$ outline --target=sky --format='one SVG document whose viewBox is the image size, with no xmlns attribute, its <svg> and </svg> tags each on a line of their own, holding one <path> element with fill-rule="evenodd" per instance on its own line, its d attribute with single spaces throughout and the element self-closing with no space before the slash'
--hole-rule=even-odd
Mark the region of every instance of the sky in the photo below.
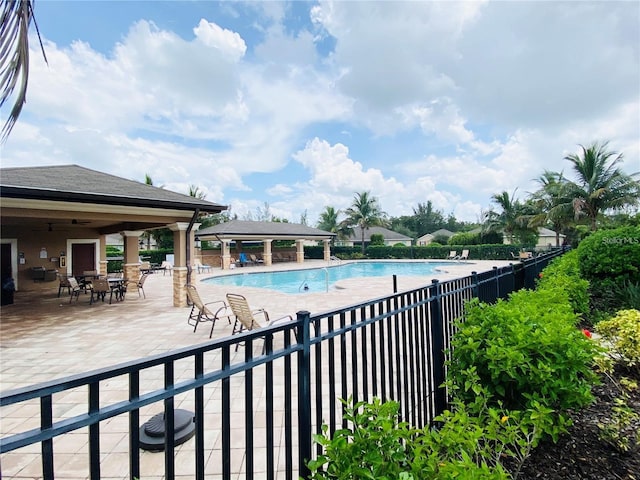
<svg viewBox="0 0 640 480">
<path fill-rule="evenodd" d="M 31 28 L 29 88 L 23 113 L 0 152 L 2 167 L 74 164 L 143 182 L 147 173 L 155 185 L 185 194 L 196 185 L 209 201 L 227 205 L 239 219 L 256 219 L 267 210 L 277 217 L 314 226 L 327 205 L 342 211 L 352 205 L 355 193 L 369 191 L 389 216 L 412 215 L 418 204 L 431 202 L 435 208 L 462 221 L 475 222 L 492 206 L 491 196 L 506 190 L 522 200 L 538 188 L 536 180 L 547 168 L 573 178 L 566 156 L 595 141 L 608 141 L 610 149 L 624 154 L 623 171 L 640 172 L 640 1 L 467 1 L 322 1 L 318 2 L 80 1 L 35 0 L 35 14 L 48 65 Z"/>
</svg>

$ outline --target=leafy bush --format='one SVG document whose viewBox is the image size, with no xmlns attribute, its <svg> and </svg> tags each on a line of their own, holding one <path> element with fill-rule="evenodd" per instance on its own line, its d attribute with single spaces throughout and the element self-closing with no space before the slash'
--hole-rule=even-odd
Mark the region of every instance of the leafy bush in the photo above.
<svg viewBox="0 0 640 480">
<path fill-rule="evenodd" d="M 328 427 L 323 425 L 323 434 L 313 437 L 323 448 L 323 453 L 307 463 L 312 472 L 311 479 L 402 479 L 407 480 L 431 478 L 436 479 L 503 480 L 509 478 L 501 463 L 504 457 L 514 455 L 513 448 L 522 448 L 528 452 L 527 429 L 520 426 L 515 417 L 510 417 L 496 410 L 487 410 L 483 418 L 470 416 L 463 405 L 438 417 L 441 427 L 437 429 L 427 428 L 419 431 L 398 420 L 399 403 L 392 401 L 384 403 L 375 398 L 372 403 L 360 402 L 352 406 L 344 401 L 344 419 L 348 421 L 350 428 L 337 430 L 332 439 L 327 436 Z"/>
<path fill-rule="evenodd" d="M 625 367 L 637 369 L 640 374 L 640 311 L 636 310 L 621 310 L 613 317 L 608 320 L 603 320 L 596 325 L 596 331 L 610 344 L 616 360 Z"/>
<path fill-rule="evenodd" d="M 384 236 L 385 235 L 379 234 L 372 234 L 370 238 L 370 245 L 385 245 Z"/>
<path fill-rule="evenodd" d="M 546 289 L 539 291 L 522 290 L 511 295 L 508 301 L 499 301 L 494 305 L 483 304 L 474 299 L 467 304 L 465 320 L 457 323 L 458 332 L 454 335 L 449 370 L 450 380 L 457 389 L 463 401 L 472 402 L 475 394 L 464 387 L 469 384 L 469 372 L 475 371 L 494 405 L 500 404 L 511 410 L 528 410 L 535 402 L 560 413 L 565 410 L 586 405 L 592 400 L 591 387 L 597 378 L 591 367 L 598 347 L 588 339 L 576 327 L 577 317 L 570 306 L 566 292 Z"/>
<path fill-rule="evenodd" d="M 571 305 L 575 313 L 582 315 L 589 313 L 589 282 L 581 277 L 577 251 L 573 250 L 557 258 L 553 259 L 549 265 L 543 270 L 538 283 L 538 289 L 543 290 L 547 289 L 554 290 L 561 290 L 567 293 Z"/>
<path fill-rule="evenodd" d="M 448 243 L 450 245 L 476 245 L 480 243 L 480 235 L 476 233 L 465 232 L 461 232 L 453 235 L 449 238 Z"/>
<path fill-rule="evenodd" d="M 617 299 L 620 306 L 624 309 L 640 309 L 640 282 L 635 282 L 627 281 L 622 284 L 620 288 L 617 292 Z"/>
<path fill-rule="evenodd" d="M 398 478 L 401 473 L 409 471 L 410 455 L 407 440 L 411 439 L 415 431 L 406 424 L 398 422 L 399 406 L 397 402 L 387 402 L 383 404 L 378 398 L 373 403 L 359 402 L 352 406 L 350 401 L 341 400 L 344 405 L 343 418 L 349 422 L 351 427 L 337 430 L 332 439 L 327 436 L 328 427 L 323 425 L 323 435 L 315 435 L 314 440 L 323 446 L 324 453 L 314 460 L 309 461 L 308 466 L 312 472 L 311 479 L 325 479 Z"/>
<path fill-rule="evenodd" d="M 581 274 L 588 280 L 618 279 L 623 280 L 640 281 L 640 226 L 628 226 L 610 230 L 601 230 L 594 233 L 582 241 L 577 248 Z"/>
<path fill-rule="evenodd" d="M 592 309 L 612 312 L 623 307 L 619 293 L 629 281 L 634 284 L 640 283 L 640 226 L 627 226 L 610 230 L 601 230 L 592 234 L 581 242 L 577 249 L 581 275 L 591 283 Z"/>
</svg>

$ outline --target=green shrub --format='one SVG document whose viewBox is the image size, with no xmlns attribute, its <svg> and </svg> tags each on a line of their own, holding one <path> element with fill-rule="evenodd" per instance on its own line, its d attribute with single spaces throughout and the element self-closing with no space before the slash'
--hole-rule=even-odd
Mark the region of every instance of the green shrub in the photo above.
<svg viewBox="0 0 640 480">
<path fill-rule="evenodd" d="M 522 290 L 511 295 L 508 301 L 500 301 L 494 305 L 487 305 L 474 300 L 467 304 L 464 322 L 457 322 L 458 332 L 454 335 L 449 370 L 450 380 L 459 392 L 462 401 L 471 402 L 475 394 L 464 387 L 470 383 L 468 371 L 476 372 L 491 401 L 510 410 L 528 410 L 536 402 L 561 414 L 565 410 L 586 405 L 592 400 L 591 387 L 597 378 L 591 367 L 598 347 L 576 328 L 577 318 L 564 291 L 547 289 L 539 291 Z"/>
<path fill-rule="evenodd" d="M 307 463 L 312 472 L 311 479 L 334 479 L 397 478 L 403 472 L 408 472 L 411 459 L 409 441 L 416 432 L 406 424 L 398 421 L 399 406 L 397 402 L 382 403 L 378 398 L 371 403 L 361 402 L 351 405 L 351 401 L 341 400 L 344 405 L 343 419 L 349 422 L 350 428 L 338 429 L 332 439 L 327 436 L 328 427 L 323 425 L 323 435 L 315 435 L 313 439 L 323 447 L 324 453 Z"/>
<path fill-rule="evenodd" d="M 547 289 L 554 290 L 561 290 L 567 293 L 571 305 L 575 313 L 582 315 L 589 313 L 589 282 L 581 277 L 577 251 L 574 250 L 554 259 L 542 272 L 538 284 L 538 289 L 543 290 Z"/>
<path fill-rule="evenodd" d="M 633 309 L 640 310 L 640 282 L 635 282 L 627 281 L 622 283 L 619 290 L 617 290 L 617 297 L 618 303 L 622 309 Z"/>
<path fill-rule="evenodd" d="M 371 403 L 360 402 L 352 406 L 344 401 L 344 419 L 348 421 L 349 428 L 337 430 L 331 439 L 327 435 L 328 427 L 323 425 L 323 435 L 316 435 L 314 440 L 323 447 L 323 453 L 307 463 L 312 472 L 311 479 L 402 479 L 406 480 L 433 479 L 503 480 L 509 478 L 501 463 L 502 459 L 512 454 L 513 445 L 528 443 L 527 429 L 518 424 L 517 420 L 494 410 L 488 411 L 482 418 L 470 416 L 463 405 L 438 417 L 441 427 L 437 429 L 427 428 L 420 430 L 409 427 L 406 423 L 398 421 L 398 403 L 393 401 L 383 403 L 377 398 Z"/>
<path fill-rule="evenodd" d="M 640 311 L 636 310 L 621 310 L 613 317 L 607 320 L 603 320 L 596 325 L 596 332 L 600 334 L 611 347 L 614 356 L 614 360 L 628 368 L 636 369 L 640 374 Z"/>
<path fill-rule="evenodd" d="M 630 283 L 635 284 L 640 283 L 640 226 L 627 226 L 615 229 L 596 231 L 581 242 L 577 249 L 581 275 L 591 283 L 592 309 L 611 312 L 624 307 L 619 293 Z"/>
<path fill-rule="evenodd" d="M 640 281 L 640 226 L 628 226 L 610 230 L 601 230 L 592 234 L 581 242 L 577 248 L 581 274 L 587 280 L 619 279 L 621 280 Z"/>
<path fill-rule="evenodd" d="M 384 236 L 385 235 L 379 234 L 372 234 L 370 237 L 370 245 L 377 245 L 375 246 L 381 245 L 385 245 Z"/>
</svg>

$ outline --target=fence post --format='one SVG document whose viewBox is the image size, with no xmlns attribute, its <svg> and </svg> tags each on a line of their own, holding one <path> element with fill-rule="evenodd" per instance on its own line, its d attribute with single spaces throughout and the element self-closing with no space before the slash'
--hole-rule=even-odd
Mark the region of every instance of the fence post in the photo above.
<svg viewBox="0 0 640 480">
<path fill-rule="evenodd" d="M 478 298 L 479 300 L 479 284 L 478 275 L 476 271 L 472 271 L 471 273 L 472 279 L 472 292 L 473 298 Z"/>
<path fill-rule="evenodd" d="M 302 345 L 302 350 L 298 352 L 298 360 L 297 364 L 298 376 L 298 415 L 299 419 L 298 438 L 299 462 L 299 476 L 303 478 L 308 478 L 311 474 L 306 462 L 311 459 L 312 445 L 311 408 L 311 377 L 310 370 L 311 366 L 310 355 L 310 317 L 311 315 L 309 311 L 298 311 L 297 318 L 298 329 L 296 337 L 299 345 Z"/>
<path fill-rule="evenodd" d="M 432 361 L 434 380 L 434 404 L 436 416 L 440 414 L 446 409 L 446 393 L 443 384 L 445 381 L 445 356 L 444 347 L 445 343 L 444 336 L 444 329 L 442 324 L 441 285 L 437 279 L 433 279 L 431 289 L 431 299 L 430 303 L 431 323 L 432 347 Z"/>
<path fill-rule="evenodd" d="M 493 301 L 496 301 L 501 298 L 500 295 L 499 274 L 498 267 L 494 265 L 493 269 L 495 282 L 495 300 Z"/>
</svg>

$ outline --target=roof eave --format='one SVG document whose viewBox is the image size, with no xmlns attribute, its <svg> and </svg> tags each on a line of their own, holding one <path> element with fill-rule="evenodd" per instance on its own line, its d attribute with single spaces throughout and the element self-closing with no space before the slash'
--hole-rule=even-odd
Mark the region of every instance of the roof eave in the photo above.
<svg viewBox="0 0 640 480">
<path fill-rule="evenodd" d="M 47 190 L 27 188 L 11 186 L 0 186 L 0 197 L 26 199 L 54 201 L 62 201 L 78 203 L 90 203 L 136 207 L 167 208 L 177 210 L 193 211 L 197 209 L 204 213 L 218 213 L 228 208 L 227 206 L 204 203 L 178 202 L 157 199 L 125 197 L 113 195 L 92 194 L 88 193 L 66 192 L 54 190 Z"/>
</svg>

